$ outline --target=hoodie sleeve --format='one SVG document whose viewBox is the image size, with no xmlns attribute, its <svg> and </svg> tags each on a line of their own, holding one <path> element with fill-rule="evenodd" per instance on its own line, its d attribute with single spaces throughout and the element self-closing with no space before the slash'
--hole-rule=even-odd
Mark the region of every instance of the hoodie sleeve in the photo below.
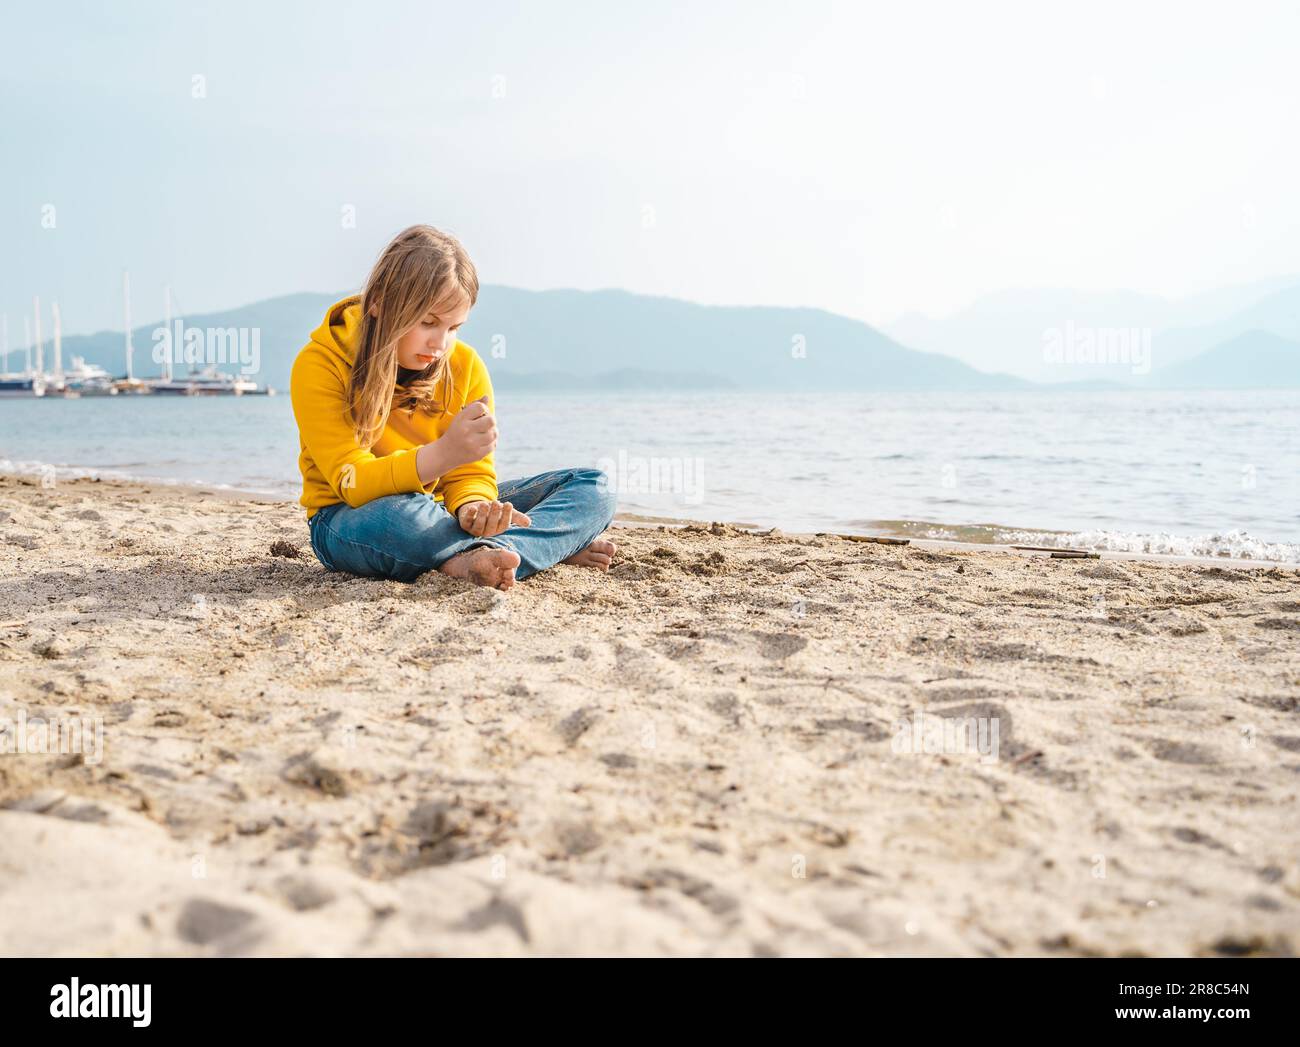
<svg viewBox="0 0 1300 1047">
<path fill-rule="evenodd" d="M 425 490 L 417 473 L 416 449 L 400 450 L 380 458 L 359 445 L 349 417 L 343 377 L 316 353 L 308 350 L 299 354 L 292 368 L 290 386 L 292 406 L 303 443 L 312 460 L 336 495 L 350 506 L 358 507 L 380 497 Z"/>
<path fill-rule="evenodd" d="M 497 479 L 493 455 L 490 453 L 482 459 L 451 469 L 441 477 L 439 487 L 443 497 L 444 506 L 453 516 L 464 503 L 479 500 L 495 501 L 498 496 Z M 487 369 L 481 357 L 471 349 L 472 359 L 465 402 L 467 404 L 486 395 L 489 410 L 495 413 L 495 399 Z"/>
</svg>

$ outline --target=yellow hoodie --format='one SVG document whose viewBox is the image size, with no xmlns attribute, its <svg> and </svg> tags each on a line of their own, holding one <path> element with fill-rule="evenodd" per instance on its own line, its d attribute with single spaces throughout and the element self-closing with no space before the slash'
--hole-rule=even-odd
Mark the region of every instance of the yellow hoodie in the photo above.
<svg viewBox="0 0 1300 1047">
<path fill-rule="evenodd" d="M 442 436 L 462 406 L 487 394 L 489 410 L 494 410 L 494 398 L 486 366 L 473 347 L 456 340 L 450 354 L 453 400 L 444 414 L 392 412 L 378 441 L 369 451 L 360 446 L 349 418 L 346 397 L 360 326 L 360 300 L 354 295 L 334 304 L 293 363 L 290 386 L 292 404 L 300 435 L 299 467 L 303 477 L 302 503 L 309 519 L 321 507 L 341 502 L 356 507 L 383 496 L 421 491 L 442 502 L 453 515 L 464 502 L 496 499 L 498 493 L 493 455 L 455 468 L 427 485 L 420 482 L 416 465 L 417 448 Z"/>
</svg>

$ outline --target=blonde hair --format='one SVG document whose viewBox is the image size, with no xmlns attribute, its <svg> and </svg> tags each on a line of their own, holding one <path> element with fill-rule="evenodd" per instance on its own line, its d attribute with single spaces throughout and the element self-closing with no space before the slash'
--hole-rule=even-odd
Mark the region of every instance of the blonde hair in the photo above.
<svg viewBox="0 0 1300 1047">
<path fill-rule="evenodd" d="M 415 225 L 398 234 L 381 253 L 360 296 L 361 320 L 356 352 L 347 394 L 348 411 L 360 445 L 369 449 L 380 437 L 393 410 L 434 414 L 446 410 L 453 391 L 449 351 L 404 384 L 398 384 L 397 342 L 430 312 L 438 313 L 466 303 L 471 307 L 476 303 L 479 287 L 476 269 L 457 238 L 426 225 Z M 434 392 L 442 382 L 446 393 L 440 402 Z"/>
</svg>

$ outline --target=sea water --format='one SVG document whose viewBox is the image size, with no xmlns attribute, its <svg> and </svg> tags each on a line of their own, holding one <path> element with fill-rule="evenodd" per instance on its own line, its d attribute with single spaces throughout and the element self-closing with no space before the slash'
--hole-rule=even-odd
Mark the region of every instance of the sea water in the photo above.
<svg viewBox="0 0 1300 1047">
<path fill-rule="evenodd" d="M 794 531 L 882 533 L 1300 562 L 1300 391 L 920 393 L 516 393 L 500 390 L 497 405 L 501 436 L 496 458 L 500 479 L 565 467 L 600 466 L 619 492 L 620 512 L 646 516 L 729 521 Z M 297 433 L 288 396 L 268 397 L 129 397 L 0 401 L 0 470 L 60 477 L 95 474 L 229 487 L 296 499 L 299 486 Z"/>
</svg>

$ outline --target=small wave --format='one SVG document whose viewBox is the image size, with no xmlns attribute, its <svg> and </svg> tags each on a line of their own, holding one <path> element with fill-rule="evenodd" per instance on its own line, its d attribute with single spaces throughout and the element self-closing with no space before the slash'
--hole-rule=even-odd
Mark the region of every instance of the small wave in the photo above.
<svg viewBox="0 0 1300 1047">
<path fill-rule="evenodd" d="M 134 479 L 126 474 L 113 471 L 71 466 L 35 460 L 24 460 L 0 459 L 0 474 L 23 476 L 54 477 L 65 479 L 101 478 Z"/>
<path fill-rule="evenodd" d="M 1245 559 L 1300 564 L 1300 543 L 1268 542 L 1254 537 L 1244 530 L 1236 529 L 1218 533 L 1189 536 L 1163 532 L 1150 534 L 1107 530 L 1088 530 L 1076 532 L 1003 531 L 996 540 L 1007 544 L 1030 543 L 1053 547 L 1065 547 L 1111 552 L 1155 554 L 1188 557 Z"/>
<path fill-rule="evenodd" d="M 198 487 L 281 497 L 286 497 L 286 492 L 242 483 L 208 482 L 201 479 L 169 477 L 136 473 L 117 468 L 90 468 L 51 463 L 35 460 L 24 460 L 0 459 L 0 474 L 30 477 L 38 477 L 47 482 L 87 479 L 113 480 L 163 486 Z"/>
<path fill-rule="evenodd" d="M 994 524 L 945 524 L 929 521 L 902 520 L 849 521 L 849 527 L 892 535 L 919 539 L 1007 545 L 1031 545 L 1043 547 L 1083 549 L 1102 552 L 1137 553 L 1196 558 L 1220 558 L 1253 560 L 1293 564 L 1300 563 L 1300 543 L 1270 542 L 1258 539 L 1241 529 L 1194 536 L 1172 534 L 1167 532 L 1143 533 L 1097 528 L 1072 532 L 1008 527 Z"/>
</svg>

